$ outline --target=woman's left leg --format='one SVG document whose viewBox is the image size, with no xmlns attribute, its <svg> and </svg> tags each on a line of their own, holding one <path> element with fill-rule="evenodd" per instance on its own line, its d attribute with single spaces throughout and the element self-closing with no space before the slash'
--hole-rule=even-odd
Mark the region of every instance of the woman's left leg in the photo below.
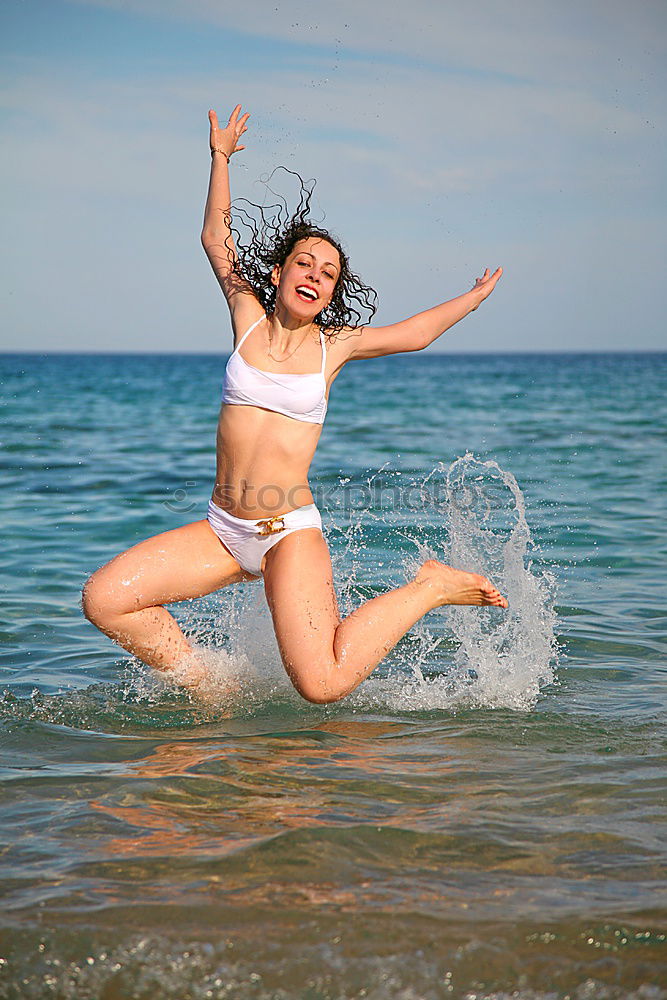
<svg viewBox="0 0 667 1000">
<path fill-rule="evenodd" d="M 207 678 L 208 670 L 165 605 L 206 595 L 235 582 L 256 578 L 245 571 L 216 535 L 208 521 L 201 520 L 171 530 L 143 541 L 113 559 L 90 577 L 83 590 L 82 605 L 85 616 L 104 633 L 147 664 L 194 688 Z"/>
<path fill-rule="evenodd" d="M 282 540 L 267 553 L 264 568 L 265 591 L 284 665 L 297 691 L 310 702 L 323 703 L 337 701 L 352 691 L 364 680 L 410 628 L 429 611 L 446 604 L 507 607 L 507 602 L 485 577 L 452 568 L 433 560 L 426 561 L 412 581 L 365 603 L 342 621 L 339 615 L 328 548 L 320 531 L 312 528 L 294 532 Z"/>
</svg>

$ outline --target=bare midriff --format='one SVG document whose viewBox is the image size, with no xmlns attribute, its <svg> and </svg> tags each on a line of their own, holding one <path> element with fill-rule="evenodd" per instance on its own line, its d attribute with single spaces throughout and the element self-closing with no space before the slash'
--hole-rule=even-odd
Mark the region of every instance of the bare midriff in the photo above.
<svg viewBox="0 0 667 1000">
<path fill-rule="evenodd" d="M 314 502 L 308 479 L 308 473 L 323 425 L 298 420 L 253 406 L 227 404 L 222 406 L 217 430 L 217 449 L 216 482 L 212 497 L 215 504 L 235 516 L 252 520 L 268 518 Z"/>
</svg>

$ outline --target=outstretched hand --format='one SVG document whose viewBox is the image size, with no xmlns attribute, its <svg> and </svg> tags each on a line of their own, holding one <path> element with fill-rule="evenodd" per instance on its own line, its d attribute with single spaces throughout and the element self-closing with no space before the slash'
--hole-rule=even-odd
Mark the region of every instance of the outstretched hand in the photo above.
<svg viewBox="0 0 667 1000">
<path fill-rule="evenodd" d="M 240 104 L 233 109 L 226 128 L 220 128 L 215 110 L 210 110 L 208 114 L 210 125 L 210 147 L 212 151 L 216 150 L 225 154 L 228 160 L 233 153 L 244 149 L 245 145 L 238 144 L 240 138 L 247 129 L 246 123 L 249 118 L 249 113 L 245 113 L 239 118 L 241 110 Z"/>
<path fill-rule="evenodd" d="M 491 293 L 494 289 L 503 272 L 502 267 L 498 267 L 491 275 L 489 268 L 486 269 L 482 277 L 476 279 L 472 291 L 477 293 L 478 300 L 473 308 L 476 309 Z"/>
</svg>

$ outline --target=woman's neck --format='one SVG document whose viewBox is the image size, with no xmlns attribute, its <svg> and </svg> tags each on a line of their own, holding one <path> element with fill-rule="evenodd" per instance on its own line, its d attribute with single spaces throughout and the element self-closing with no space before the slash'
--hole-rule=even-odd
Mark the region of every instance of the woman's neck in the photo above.
<svg viewBox="0 0 667 1000">
<path fill-rule="evenodd" d="M 300 322 L 292 327 L 286 327 L 274 314 L 268 316 L 268 356 L 277 362 L 283 362 L 289 360 L 309 338 L 316 335 L 317 328 L 310 322 L 306 323 Z M 319 331 L 317 331 L 317 339 L 319 339 Z"/>
<path fill-rule="evenodd" d="M 281 353 L 293 348 L 295 343 L 300 343 L 312 336 L 319 340 L 319 328 L 311 321 L 306 321 L 289 313 L 278 301 L 273 313 L 267 315 L 269 338 L 275 349 L 275 353 Z"/>
</svg>

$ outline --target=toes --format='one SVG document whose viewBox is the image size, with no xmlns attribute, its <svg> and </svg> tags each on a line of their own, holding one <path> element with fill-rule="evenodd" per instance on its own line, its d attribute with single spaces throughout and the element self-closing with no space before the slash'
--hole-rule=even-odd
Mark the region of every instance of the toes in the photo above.
<svg viewBox="0 0 667 1000">
<path fill-rule="evenodd" d="M 507 607 L 508 603 L 495 586 L 487 579 L 483 577 L 479 579 L 482 581 L 480 589 L 485 600 L 494 606 Z"/>
<path fill-rule="evenodd" d="M 484 594 L 485 600 L 491 605 L 504 608 L 508 607 L 508 602 L 498 590 L 494 586 L 490 586 L 484 590 Z"/>
</svg>

